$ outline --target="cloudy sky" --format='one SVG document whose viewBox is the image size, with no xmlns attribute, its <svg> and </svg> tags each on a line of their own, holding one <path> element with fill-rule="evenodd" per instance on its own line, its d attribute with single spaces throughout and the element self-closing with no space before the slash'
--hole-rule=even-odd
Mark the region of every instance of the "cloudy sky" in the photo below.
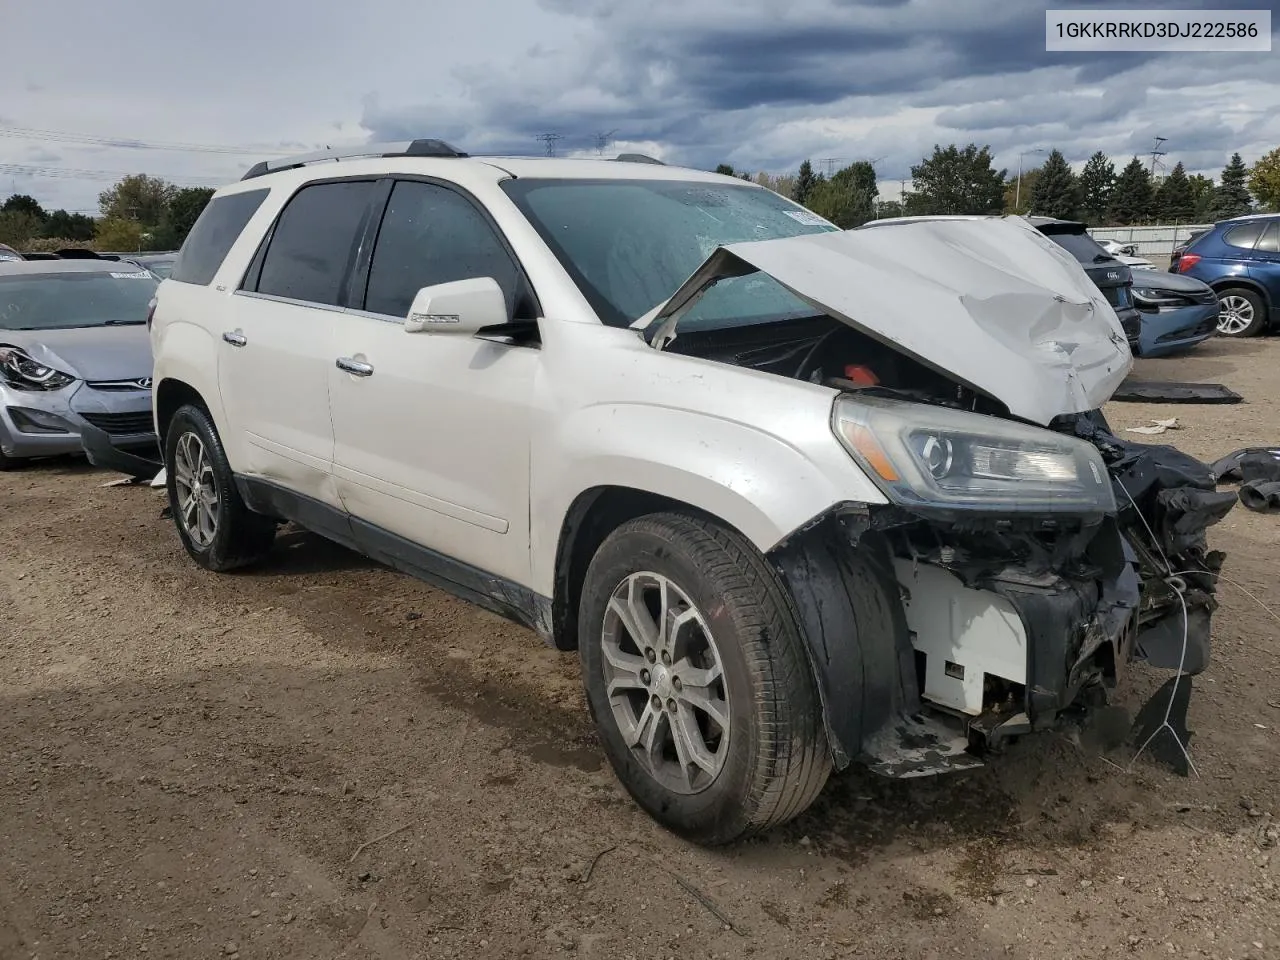
<svg viewBox="0 0 1280 960">
<path fill-rule="evenodd" d="M 1280 43 L 1274 53 L 1045 53 L 1044 9 L 1090 5 L 1038 0 L 504 0 L 361 0 L 257 0 L 10 3 L 0 15 L 0 193 L 29 192 L 47 206 L 94 212 L 97 194 L 119 174 L 144 171 L 183 184 L 215 185 L 237 177 L 255 160 L 339 143 L 438 135 L 474 153 L 539 153 L 541 133 L 558 133 L 560 154 L 593 154 L 596 134 L 611 133 L 609 152 L 634 149 L 687 165 L 787 172 L 805 158 L 874 159 L 886 195 L 936 143 L 991 144 L 999 165 L 1015 171 L 1021 151 L 1059 147 L 1076 166 L 1099 148 L 1122 163 L 1166 136 L 1167 161 L 1216 175 L 1234 149 L 1250 161 L 1280 144 Z M 1275 0 L 1163 1 L 1156 8 L 1273 8 Z"/>
</svg>

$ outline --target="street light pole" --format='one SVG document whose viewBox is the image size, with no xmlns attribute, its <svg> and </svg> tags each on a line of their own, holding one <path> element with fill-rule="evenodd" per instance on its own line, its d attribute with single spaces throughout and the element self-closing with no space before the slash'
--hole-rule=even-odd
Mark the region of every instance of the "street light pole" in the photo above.
<svg viewBox="0 0 1280 960">
<path fill-rule="evenodd" d="M 1015 190 L 1015 215 L 1020 207 L 1020 190 L 1023 165 L 1023 157 L 1028 153 L 1043 153 L 1043 149 L 1036 148 L 1031 150 L 1025 151 L 1019 154 L 1019 160 L 1018 171 Z"/>
</svg>

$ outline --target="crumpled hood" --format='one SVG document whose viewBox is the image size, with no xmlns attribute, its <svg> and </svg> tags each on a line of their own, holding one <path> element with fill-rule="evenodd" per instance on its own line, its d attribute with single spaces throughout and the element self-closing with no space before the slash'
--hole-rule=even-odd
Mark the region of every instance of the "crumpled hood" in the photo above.
<svg viewBox="0 0 1280 960">
<path fill-rule="evenodd" d="M 152 376 L 153 363 L 148 329 L 144 324 L 48 330 L 0 330 L 0 343 L 20 348 L 39 363 L 84 380 L 99 381 L 133 379 Z"/>
<path fill-rule="evenodd" d="M 922 221 L 727 245 L 717 249 L 667 302 L 642 322 L 658 349 L 674 337 L 680 318 L 712 282 L 761 270 L 816 308 L 961 383 L 1004 403 L 1013 415 L 1043 425 L 1060 415 L 1100 408 L 1130 371 L 1133 362 L 1119 318 L 1074 258 L 1019 218 Z"/>
</svg>

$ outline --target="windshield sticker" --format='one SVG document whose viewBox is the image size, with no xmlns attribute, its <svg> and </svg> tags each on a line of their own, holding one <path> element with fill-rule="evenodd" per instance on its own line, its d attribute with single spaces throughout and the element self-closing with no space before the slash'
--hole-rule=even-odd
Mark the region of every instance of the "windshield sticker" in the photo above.
<svg viewBox="0 0 1280 960">
<path fill-rule="evenodd" d="M 141 272 L 111 272 L 110 276 L 115 279 L 151 279 L 151 274 L 145 270 Z"/>
<path fill-rule="evenodd" d="M 806 225 L 821 226 L 831 226 L 830 222 L 824 218 L 806 210 L 786 210 L 785 214 L 798 222 Z"/>
</svg>

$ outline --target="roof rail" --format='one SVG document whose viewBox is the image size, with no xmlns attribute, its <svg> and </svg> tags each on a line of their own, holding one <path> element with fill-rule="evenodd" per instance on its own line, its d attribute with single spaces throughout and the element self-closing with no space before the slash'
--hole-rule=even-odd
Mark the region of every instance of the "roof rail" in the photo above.
<svg viewBox="0 0 1280 960">
<path fill-rule="evenodd" d="M 643 154 L 635 153 L 623 153 L 614 158 L 617 162 L 633 162 L 665 165 L 663 161 L 657 159 Z"/>
<path fill-rule="evenodd" d="M 440 139 L 417 139 L 409 141 L 375 143 L 298 155 L 267 161 L 262 161 L 252 166 L 241 179 L 246 180 L 274 172 L 301 167 L 316 162 L 375 157 L 440 157 L 461 158 L 469 156 Z"/>
</svg>

